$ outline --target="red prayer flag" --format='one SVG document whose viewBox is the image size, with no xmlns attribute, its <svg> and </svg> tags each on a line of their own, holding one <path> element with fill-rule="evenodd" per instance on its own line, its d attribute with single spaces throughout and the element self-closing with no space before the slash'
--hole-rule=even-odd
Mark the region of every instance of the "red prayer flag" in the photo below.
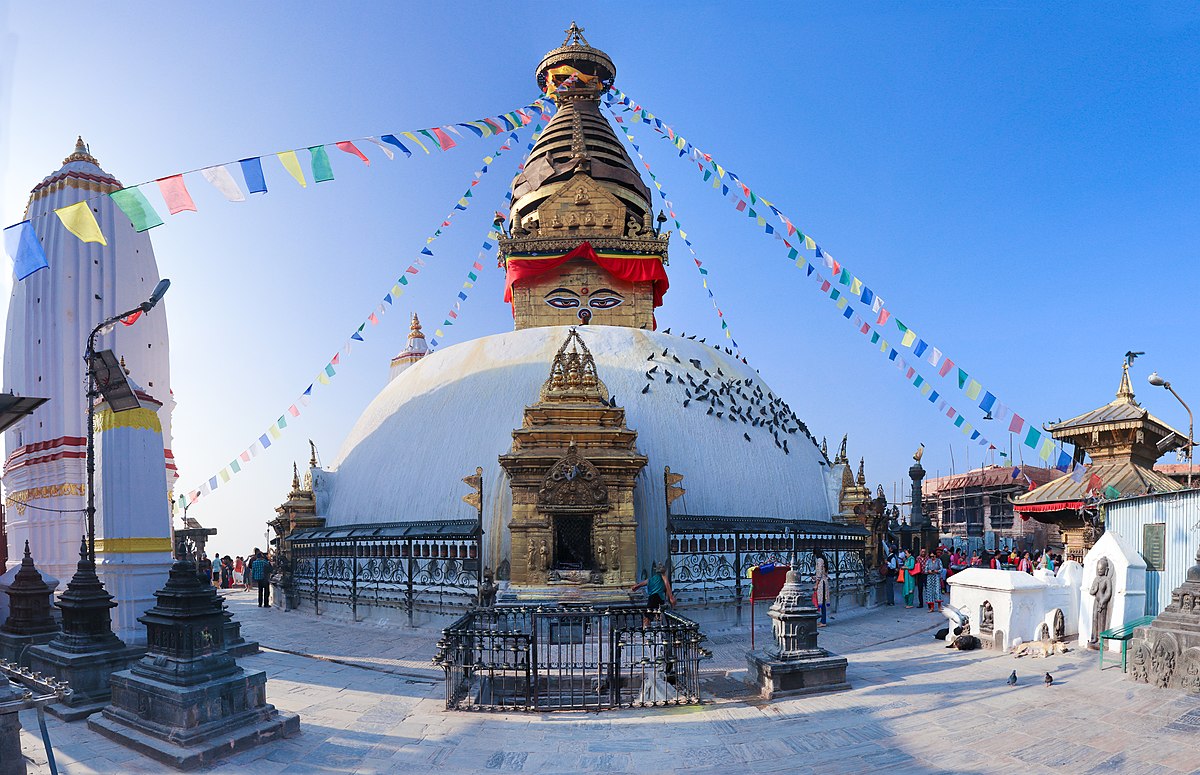
<svg viewBox="0 0 1200 775">
<path fill-rule="evenodd" d="M 877 320 L 877 325 L 881 326 L 885 324 L 891 315 L 890 311 L 885 308 L 881 310 L 879 316 Z"/>
<path fill-rule="evenodd" d="M 406 273 L 412 274 L 416 274 L 420 271 L 415 267 L 410 265 L 406 270 Z"/>
<path fill-rule="evenodd" d="M 945 377 L 954 366 L 954 362 L 947 357 L 939 370 L 939 376 Z M 1014 419 L 1018 418 L 1017 417 L 1014 412 Z"/>
<path fill-rule="evenodd" d="M 431 130 L 437 138 L 442 151 L 447 150 L 456 146 L 455 141 L 444 131 L 440 128 L 435 127 Z"/>
<path fill-rule="evenodd" d="M 340 361 L 340 352 L 339 354 L 335 354 L 331 360 L 330 363 L 334 365 L 338 365 Z"/>
<path fill-rule="evenodd" d="M 335 144 L 338 149 L 358 157 L 368 166 L 370 165 L 370 160 L 355 146 L 353 142 L 347 141 L 343 141 Z"/>
<path fill-rule="evenodd" d="M 238 456 L 244 462 L 250 462 L 250 455 L 249 451 L 245 451 Z"/>
<path fill-rule="evenodd" d="M 745 210 L 747 206 L 746 202 L 740 199 L 735 207 L 737 211 L 741 212 Z"/>
<path fill-rule="evenodd" d="M 295 404 L 292 404 L 288 410 L 290 414 L 294 417 L 299 417 L 300 413 L 299 409 L 297 408 Z"/>
<path fill-rule="evenodd" d="M 1014 412 L 1009 427 L 1009 432 L 1013 433 L 1017 433 L 1021 432 L 1025 421 L 1019 415 Z M 948 370 L 947 368 L 942 371 Z"/>
<path fill-rule="evenodd" d="M 173 215 L 183 211 L 198 211 L 188 191 L 181 174 L 160 179 L 157 182 L 161 193 L 167 205 L 169 212 Z"/>
<path fill-rule="evenodd" d="M 377 325 L 379 322 L 377 315 L 374 312 L 369 315 L 368 319 L 372 325 Z"/>
</svg>

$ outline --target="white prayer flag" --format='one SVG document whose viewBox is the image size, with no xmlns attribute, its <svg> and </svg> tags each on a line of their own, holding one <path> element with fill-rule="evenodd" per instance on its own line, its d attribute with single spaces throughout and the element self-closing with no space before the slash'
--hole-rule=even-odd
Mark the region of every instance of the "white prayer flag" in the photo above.
<svg viewBox="0 0 1200 775">
<path fill-rule="evenodd" d="M 390 160 L 394 160 L 394 152 L 379 140 L 374 137 L 366 137 L 369 141 L 380 148 Z"/>
<path fill-rule="evenodd" d="M 930 347 L 930 354 L 927 361 L 933 366 L 937 366 L 942 357 L 942 352 L 937 347 Z"/>
<path fill-rule="evenodd" d="M 246 198 L 232 176 L 223 164 L 201 170 L 202 176 L 222 194 L 229 202 L 243 202 Z"/>
</svg>

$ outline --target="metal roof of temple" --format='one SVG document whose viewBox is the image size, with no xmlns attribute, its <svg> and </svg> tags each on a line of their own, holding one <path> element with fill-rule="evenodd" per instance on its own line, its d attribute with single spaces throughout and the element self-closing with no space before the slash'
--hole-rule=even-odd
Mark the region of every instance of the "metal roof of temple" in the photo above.
<svg viewBox="0 0 1200 775">
<path fill-rule="evenodd" d="M 1128 372 L 1129 365 L 1126 361 L 1115 399 L 1107 404 L 1067 420 L 1047 424 L 1045 428 L 1057 438 L 1061 439 L 1084 435 L 1100 428 L 1109 429 L 1139 428 L 1147 430 L 1161 438 L 1175 432 L 1180 442 L 1172 446 L 1181 446 L 1187 437 L 1150 413 L 1136 401 L 1131 385 Z"/>
<path fill-rule="evenodd" d="M 417 522 L 362 523 L 330 527 L 309 528 L 293 532 L 288 539 L 294 542 L 303 541 L 342 541 L 400 539 L 428 539 L 462 537 L 472 537 L 479 534 L 481 529 L 477 520 L 432 520 Z"/>
<path fill-rule="evenodd" d="M 771 517 L 730 515 L 670 515 L 669 528 L 672 533 L 683 534 L 728 533 L 786 533 L 849 536 L 865 536 L 869 533 L 863 526 L 816 520 L 799 520 Z"/>
<path fill-rule="evenodd" d="M 538 66 L 537 75 L 539 83 L 557 103 L 558 111 L 532 149 L 522 172 L 513 182 L 513 225 L 521 225 L 542 201 L 560 189 L 578 172 L 585 173 L 624 203 L 628 214 L 641 223 L 651 211 L 651 193 L 609 122 L 600 112 L 600 99 L 615 77 L 615 68 L 607 54 L 590 46 L 582 36 L 583 30 L 572 24 L 564 45 L 549 52 Z"/>
<path fill-rule="evenodd" d="M 1140 495 L 1155 492 L 1169 492 L 1186 489 L 1184 485 L 1153 469 L 1138 465 L 1127 458 L 1096 462 L 1089 466 L 1084 481 L 1076 482 L 1069 476 L 1063 476 L 1013 500 L 1014 509 L 1019 512 L 1024 511 L 1030 512 L 1081 508 L 1092 487 L 1091 477 L 1096 476 L 1104 487 L 1112 486 L 1124 496 Z"/>
</svg>

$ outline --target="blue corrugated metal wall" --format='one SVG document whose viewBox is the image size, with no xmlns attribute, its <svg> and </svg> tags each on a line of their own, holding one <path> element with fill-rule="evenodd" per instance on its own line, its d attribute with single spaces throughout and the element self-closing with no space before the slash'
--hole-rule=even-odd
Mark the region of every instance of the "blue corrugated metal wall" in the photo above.
<svg viewBox="0 0 1200 775">
<path fill-rule="evenodd" d="M 1143 527 L 1148 524 L 1160 523 L 1165 525 L 1164 567 L 1161 573 L 1149 572 L 1147 579 L 1147 614 L 1157 614 L 1168 605 L 1172 591 L 1182 583 L 1188 568 L 1196 563 L 1196 554 L 1200 541 L 1200 490 L 1189 490 L 1184 492 L 1166 493 L 1125 499 L 1108 503 L 1106 509 L 1106 529 L 1116 532 L 1129 541 L 1138 551 L 1142 551 Z"/>
</svg>

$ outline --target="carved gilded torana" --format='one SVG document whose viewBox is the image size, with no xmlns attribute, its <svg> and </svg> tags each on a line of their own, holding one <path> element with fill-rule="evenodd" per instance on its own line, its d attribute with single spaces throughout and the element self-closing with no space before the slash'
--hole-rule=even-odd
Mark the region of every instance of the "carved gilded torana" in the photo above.
<svg viewBox="0 0 1200 775">
<path fill-rule="evenodd" d="M 513 505 L 510 527 L 512 543 L 511 583 L 522 586 L 567 582 L 621 587 L 634 583 L 637 571 L 636 518 L 632 504 L 636 477 L 648 460 L 636 450 L 636 432 L 626 427 L 624 409 L 613 405 L 590 352 L 574 329 L 556 355 L 537 402 L 525 409 L 523 426 L 513 432 L 513 448 L 499 459 L 510 479 Z"/>
</svg>

